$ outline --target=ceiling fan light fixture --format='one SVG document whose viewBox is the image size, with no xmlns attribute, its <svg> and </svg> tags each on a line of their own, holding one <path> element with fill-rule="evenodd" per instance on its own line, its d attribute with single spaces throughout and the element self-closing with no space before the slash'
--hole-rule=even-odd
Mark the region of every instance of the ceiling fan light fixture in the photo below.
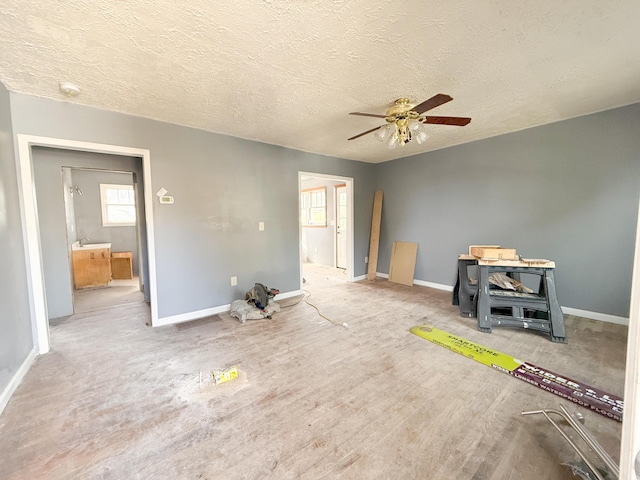
<svg viewBox="0 0 640 480">
<path fill-rule="evenodd" d="M 414 138 L 418 144 L 423 144 L 430 136 L 426 133 L 425 129 L 422 125 L 421 128 L 414 133 L 412 138 Z"/>
<path fill-rule="evenodd" d="M 383 126 L 378 129 L 374 135 L 376 139 L 380 141 L 381 142 L 385 142 L 391 136 L 393 136 L 395 128 L 393 124 L 389 124 Z"/>
<path fill-rule="evenodd" d="M 436 116 L 426 116 L 425 113 L 454 99 L 450 95 L 442 94 L 436 94 L 427 100 L 416 105 L 412 103 L 406 98 L 399 98 L 392 107 L 387 110 L 386 115 L 357 112 L 351 112 L 350 115 L 355 115 L 379 118 L 383 118 L 388 124 L 377 128 L 373 128 L 348 139 L 353 140 L 373 132 L 378 140 L 386 144 L 388 148 L 395 148 L 398 144 L 402 146 L 414 140 L 420 145 L 430 138 L 424 124 L 433 124 L 459 126 L 466 126 L 472 118 L 464 117 Z"/>
<path fill-rule="evenodd" d="M 398 144 L 398 138 L 397 140 L 398 135 L 396 130 L 395 132 L 395 127 L 390 125 L 394 131 L 393 135 L 389 135 L 385 142 L 387 147 L 390 149 L 395 149 Z"/>
<path fill-rule="evenodd" d="M 396 137 L 397 143 L 401 146 L 403 146 L 411 141 L 412 135 L 410 127 L 409 122 L 406 118 L 398 118 L 396 121 L 396 127 L 397 133 Z"/>
</svg>

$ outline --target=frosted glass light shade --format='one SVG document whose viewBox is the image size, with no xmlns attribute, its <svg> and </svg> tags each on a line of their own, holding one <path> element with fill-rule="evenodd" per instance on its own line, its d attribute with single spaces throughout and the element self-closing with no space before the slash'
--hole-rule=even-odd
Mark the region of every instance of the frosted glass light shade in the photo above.
<svg viewBox="0 0 640 480">
<path fill-rule="evenodd" d="M 425 142 L 429 137 L 429 136 L 425 131 L 424 127 L 420 128 L 420 129 L 413 133 L 413 137 L 411 138 L 415 139 L 418 144 L 421 144 Z"/>
<path fill-rule="evenodd" d="M 395 149 L 398 143 L 395 129 L 394 127 L 394 131 L 393 135 L 389 135 L 385 142 L 388 148 L 391 149 Z"/>
<path fill-rule="evenodd" d="M 382 142 L 385 142 L 390 137 L 392 137 L 394 132 L 395 132 L 395 125 L 389 124 L 388 125 L 380 127 L 375 133 L 374 135 L 376 139 Z"/>
</svg>

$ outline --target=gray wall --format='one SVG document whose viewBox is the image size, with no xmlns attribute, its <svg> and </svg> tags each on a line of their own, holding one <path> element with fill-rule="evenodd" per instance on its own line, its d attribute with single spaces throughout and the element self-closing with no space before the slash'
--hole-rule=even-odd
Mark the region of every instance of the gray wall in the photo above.
<svg viewBox="0 0 640 480">
<path fill-rule="evenodd" d="M 24 243 L 18 197 L 18 189 L 10 109 L 10 95 L 0 82 L 0 264 L 1 268 L 0 283 L 0 392 L 4 391 L 34 345 L 27 285 Z"/>
<path fill-rule="evenodd" d="M 70 244 L 77 238 L 68 238 L 64 196 L 63 179 L 63 167 L 103 169 L 134 172 L 141 177 L 141 160 L 130 157 L 35 147 L 32 155 L 39 223 L 48 315 L 50 319 L 73 314 L 72 280 L 70 266 Z M 137 201 L 143 205 L 142 192 L 138 191 Z M 143 225 L 140 234 L 144 235 Z"/>
<path fill-rule="evenodd" d="M 161 318 L 228 304 L 244 295 L 257 281 L 287 292 L 299 289 L 298 202 L 298 171 L 314 172 L 354 178 L 355 240 L 355 258 L 367 256 L 373 193 L 372 168 L 369 164 L 317 155 L 210 133 L 151 120 L 89 108 L 69 103 L 11 93 L 15 134 L 28 134 L 149 149 L 151 154 L 151 179 L 153 193 L 163 187 L 176 198 L 173 205 L 153 204 L 158 288 L 158 313 Z M 364 264 L 356 263 L 355 276 L 364 274 Z M 238 286 L 230 286 L 230 276 L 238 276 Z M 265 231 L 258 232 L 258 221 L 265 221 Z"/>
<path fill-rule="evenodd" d="M 560 303 L 565 306 L 619 316 L 628 316 L 633 254 L 640 185 L 640 104 L 624 107 L 378 165 L 376 172 L 378 187 L 385 189 L 378 271 L 388 272 L 391 246 L 394 240 L 419 242 L 415 279 L 449 285 L 454 284 L 457 254 L 466 252 L 469 244 L 495 244 L 514 248 L 525 257 L 556 260 L 557 289 Z"/>
<path fill-rule="evenodd" d="M 115 226 L 103 227 L 102 222 L 101 197 L 100 184 L 110 184 L 129 185 L 133 184 L 132 174 L 99 170 L 73 169 L 72 174 L 73 185 L 80 187 L 83 194 L 74 194 L 73 201 L 75 208 L 75 222 L 77 230 L 77 239 L 88 238 L 88 243 L 112 243 L 112 252 L 132 252 L 134 274 L 138 274 L 138 260 L 136 226 Z"/>
<path fill-rule="evenodd" d="M 335 251 L 336 221 L 335 192 L 334 186 L 344 184 L 344 181 L 333 181 L 322 178 L 311 178 L 302 181 L 301 186 L 302 190 L 311 188 L 326 187 L 327 223 L 327 227 L 302 227 L 302 236 L 303 260 L 313 263 L 335 267 L 336 256 Z"/>
</svg>

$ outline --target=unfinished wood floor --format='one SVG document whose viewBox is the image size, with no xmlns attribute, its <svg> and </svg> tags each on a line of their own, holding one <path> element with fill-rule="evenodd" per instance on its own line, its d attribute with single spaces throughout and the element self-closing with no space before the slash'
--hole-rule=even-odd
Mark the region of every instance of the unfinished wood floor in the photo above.
<svg viewBox="0 0 640 480">
<path fill-rule="evenodd" d="M 424 322 L 621 396 L 623 387 L 626 327 L 566 316 L 569 344 L 556 344 L 530 331 L 495 328 L 491 335 L 476 331 L 475 320 L 460 317 L 449 292 L 391 284 L 383 279 L 347 284 L 329 268 L 307 268 L 305 287 L 322 313 L 348 329 L 330 323 L 304 302 L 283 310 L 272 319 L 243 323 L 225 314 L 174 326 L 147 328 L 148 310 L 144 302 L 77 315 L 56 322 L 51 329 L 53 352 L 37 359 L 0 418 L 0 478 L 7 479 L 388 479 L 476 479 L 553 480 L 574 478 L 562 464 L 577 457 L 542 416 L 521 417 L 521 410 L 558 407 L 579 408 L 586 418 L 585 425 L 617 461 L 621 424 L 458 355 L 409 333 L 409 328 Z M 199 387 L 199 373 L 237 364 L 240 377 L 224 385 Z"/>
<path fill-rule="evenodd" d="M 74 311 L 76 314 L 81 313 L 86 313 L 98 309 L 122 305 L 130 303 L 144 302 L 144 295 L 139 286 L 139 281 L 137 275 L 131 279 L 117 279 L 111 280 L 109 286 L 74 290 Z"/>
</svg>

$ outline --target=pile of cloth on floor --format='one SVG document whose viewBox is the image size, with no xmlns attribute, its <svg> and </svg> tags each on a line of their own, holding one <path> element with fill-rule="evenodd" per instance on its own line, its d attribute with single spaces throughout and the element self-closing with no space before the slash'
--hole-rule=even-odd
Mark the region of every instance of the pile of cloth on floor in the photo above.
<svg viewBox="0 0 640 480">
<path fill-rule="evenodd" d="M 274 302 L 270 304 L 270 300 L 279 294 L 279 290 L 275 288 L 270 288 L 260 283 L 255 283 L 254 287 L 246 293 L 244 300 L 236 300 L 231 304 L 230 315 L 239 319 L 242 324 L 247 320 L 268 318 L 271 319 L 274 313 L 280 312 L 280 305 Z"/>
</svg>

